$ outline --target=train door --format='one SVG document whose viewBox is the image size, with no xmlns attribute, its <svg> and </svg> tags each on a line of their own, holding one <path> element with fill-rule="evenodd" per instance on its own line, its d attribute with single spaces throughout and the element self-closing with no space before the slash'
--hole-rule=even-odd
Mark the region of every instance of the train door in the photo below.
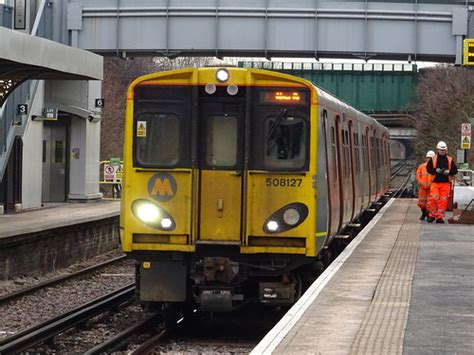
<svg viewBox="0 0 474 355">
<path fill-rule="evenodd" d="M 67 135 L 67 126 L 58 122 L 51 123 L 49 122 L 44 122 L 43 133 L 43 167 L 42 200 L 45 202 L 65 202 L 67 191 Z"/>
<path fill-rule="evenodd" d="M 351 119 L 349 122 L 349 131 L 348 135 L 349 153 L 351 163 L 350 164 L 350 168 L 351 182 L 352 192 L 351 196 L 352 200 L 351 207 L 352 205 L 351 212 L 351 217 L 350 219 L 354 218 L 355 207 L 356 203 L 356 196 L 358 196 L 356 189 L 356 182 L 355 159 L 355 149 L 354 145 L 357 143 L 354 140 L 353 132 L 354 132 L 353 126 L 353 122 Z"/>
<path fill-rule="evenodd" d="M 335 145 L 336 143 L 336 151 L 337 167 L 336 171 L 338 176 L 339 186 L 337 187 L 339 191 L 339 199 L 338 203 L 339 209 L 339 215 L 335 214 L 338 218 L 338 230 L 342 225 L 344 214 L 344 201 L 345 197 L 344 182 L 343 166 L 344 162 L 342 149 L 341 142 L 342 135 L 341 128 L 340 116 L 337 115 L 335 119 L 336 140 Z"/>
<path fill-rule="evenodd" d="M 245 102 L 234 97 L 230 98 L 226 96 L 208 99 L 204 96 L 200 98 L 200 120 L 201 132 L 199 140 L 200 172 L 199 215 L 199 241 L 221 241 L 227 243 L 231 242 L 240 243 L 241 238 L 242 190 L 242 179 L 244 175 L 242 163 L 243 139 L 245 112 Z"/>
<path fill-rule="evenodd" d="M 370 139 L 371 153 L 371 161 L 373 169 L 372 171 L 375 177 L 373 185 L 373 190 L 374 202 L 377 198 L 377 195 L 379 191 L 379 174 L 378 157 L 377 159 L 378 153 L 376 134 L 376 131 L 374 130 L 373 134 Z"/>
<path fill-rule="evenodd" d="M 348 121 L 343 113 L 343 120 L 341 124 L 340 132 L 341 138 L 342 168 L 342 187 L 344 190 L 344 201 L 343 199 L 344 210 L 343 223 L 349 222 L 352 217 L 353 195 L 354 192 L 352 178 L 352 165 L 350 149 L 351 149 L 350 143 Z"/>
<path fill-rule="evenodd" d="M 369 206 L 372 201 L 372 194 L 374 193 L 374 189 L 373 185 L 374 181 L 374 170 L 371 146 L 370 129 L 371 128 L 367 127 L 364 142 L 366 153 L 366 158 L 367 168 L 366 168 L 368 180 L 368 202 Z"/>
<path fill-rule="evenodd" d="M 328 119 L 328 114 L 326 109 L 324 109 L 322 114 L 323 118 L 325 141 L 326 150 L 327 174 L 328 194 L 329 214 L 328 212 L 329 229 L 328 234 L 331 234 L 337 231 L 339 227 L 339 217 L 340 211 L 339 192 L 338 161 L 337 155 L 335 121 Z"/>
</svg>

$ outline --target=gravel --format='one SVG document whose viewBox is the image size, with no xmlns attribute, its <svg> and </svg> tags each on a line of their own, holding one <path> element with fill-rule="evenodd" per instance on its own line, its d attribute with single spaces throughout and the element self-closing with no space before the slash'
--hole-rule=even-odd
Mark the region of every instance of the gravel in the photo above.
<svg viewBox="0 0 474 355">
<path fill-rule="evenodd" d="M 117 264 L 106 267 L 91 274 L 84 275 L 79 278 L 68 281 L 49 288 L 42 289 L 34 293 L 0 306 L 0 339 L 4 338 L 70 310 L 108 293 L 134 281 L 134 265 L 132 260 L 126 260 Z M 60 271 L 40 277 L 24 277 L 25 284 L 31 284 L 55 277 L 62 273 L 71 272 L 77 268 L 85 267 L 85 262 L 79 266 L 72 266 L 65 271 Z M 14 284 L 13 288 L 3 285 L 11 293 L 15 288 L 15 280 L 11 280 Z M 87 262 L 88 266 L 99 262 L 95 259 Z M 108 254 L 102 261 L 113 257 Z"/>
</svg>

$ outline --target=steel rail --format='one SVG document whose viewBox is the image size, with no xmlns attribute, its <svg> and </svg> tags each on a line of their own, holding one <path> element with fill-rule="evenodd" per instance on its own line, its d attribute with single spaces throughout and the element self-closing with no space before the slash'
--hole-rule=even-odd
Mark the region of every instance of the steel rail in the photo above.
<svg viewBox="0 0 474 355">
<path fill-rule="evenodd" d="M 122 260 L 128 256 L 124 255 L 113 259 L 111 259 L 93 266 L 88 267 L 73 273 L 65 275 L 49 280 L 40 283 L 2 296 L 0 296 L 0 305 L 12 300 L 19 298 L 32 293 L 38 290 L 46 287 L 50 287 L 62 282 L 75 278 L 84 274 L 90 273 L 96 270 Z"/>
<path fill-rule="evenodd" d="M 85 351 L 85 355 L 94 355 L 104 353 L 111 353 L 119 350 L 126 346 L 128 339 L 134 335 L 140 330 L 151 323 L 155 321 L 161 317 L 161 313 L 154 313 L 128 328 L 94 347 L 86 352 Z"/>
<path fill-rule="evenodd" d="M 0 354 L 4 355 L 9 354 L 17 354 L 43 342 L 73 327 L 78 325 L 91 318 L 134 298 L 135 288 L 135 284 L 131 283 L 123 287 L 104 296 L 98 298 L 84 305 L 78 307 L 70 311 L 60 315 L 19 333 L 0 341 Z"/>
<path fill-rule="evenodd" d="M 156 347 L 158 342 L 168 333 L 168 329 L 164 328 L 163 328 L 154 336 L 149 339 L 131 352 L 128 354 L 135 355 L 147 355 L 152 352 L 152 350 Z"/>
<path fill-rule="evenodd" d="M 400 172 L 409 165 L 409 161 L 403 161 L 405 162 L 401 162 L 394 166 L 391 173 L 391 180 L 392 180 L 396 177 L 397 177 Z"/>
</svg>

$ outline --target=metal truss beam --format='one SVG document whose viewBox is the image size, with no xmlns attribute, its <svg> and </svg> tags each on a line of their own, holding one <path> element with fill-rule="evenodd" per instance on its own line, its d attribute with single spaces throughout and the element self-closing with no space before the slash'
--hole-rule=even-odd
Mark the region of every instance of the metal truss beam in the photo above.
<svg viewBox="0 0 474 355">
<path fill-rule="evenodd" d="M 417 0 L 410 3 L 360 1 L 297 0 L 291 2 L 278 0 L 244 0 L 236 2 L 232 0 L 160 0 L 152 2 L 145 0 L 76 0 L 67 5 L 67 25 L 72 45 L 104 54 L 117 54 L 121 56 L 150 55 L 175 56 L 180 55 L 251 56 L 273 57 L 277 56 L 298 57 L 327 57 L 377 59 L 427 60 L 461 63 L 461 46 L 468 29 L 468 3 L 427 4 Z"/>
</svg>

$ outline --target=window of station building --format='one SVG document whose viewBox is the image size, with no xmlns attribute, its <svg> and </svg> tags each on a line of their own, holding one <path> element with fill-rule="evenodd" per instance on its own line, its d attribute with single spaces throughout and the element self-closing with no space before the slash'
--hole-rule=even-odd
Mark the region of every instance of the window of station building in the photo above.
<svg viewBox="0 0 474 355">
<path fill-rule="evenodd" d="M 304 167 L 305 163 L 305 153 L 307 149 L 307 124 L 304 118 L 287 115 L 281 112 L 276 116 L 271 116 L 266 119 L 264 123 L 264 132 L 265 136 L 264 143 L 264 157 L 263 161 L 265 169 L 299 169 Z"/>
<path fill-rule="evenodd" d="M 138 163 L 143 166 L 175 166 L 179 160 L 179 149 L 180 139 L 179 128 L 180 124 L 177 116 L 169 113 L 148 112 L 140 114 L 136 117 L 134 130 L 136 139 L 135 156 Z"/>
<path fill-rule="evenodd" d="M 47 141 L 45 140 L 43 140 L 42 151 L 42 162 L 44 163 L 46 162 L 47 146 Z"/>
<path fill-rule="evenodd" d="M 206 162 L 209 166 L 218 167 L 230 167 L 235 166 L 237 159 L 238 131 L 238 124 L 237 117 L 224 115 L 225 116 L 212 116 L 207 119 L 207 131 L 206 154 Z"/>
<path fill-rule="evenodd" d="M 54 158 L 55 156 L 54 161 L 56 163 L 63 163 L 64 161 L 64 141 L 58 140 L 60 141 L 55 141 L 55 148 L 54 153 L 55 151 Z"/>
</svg>

